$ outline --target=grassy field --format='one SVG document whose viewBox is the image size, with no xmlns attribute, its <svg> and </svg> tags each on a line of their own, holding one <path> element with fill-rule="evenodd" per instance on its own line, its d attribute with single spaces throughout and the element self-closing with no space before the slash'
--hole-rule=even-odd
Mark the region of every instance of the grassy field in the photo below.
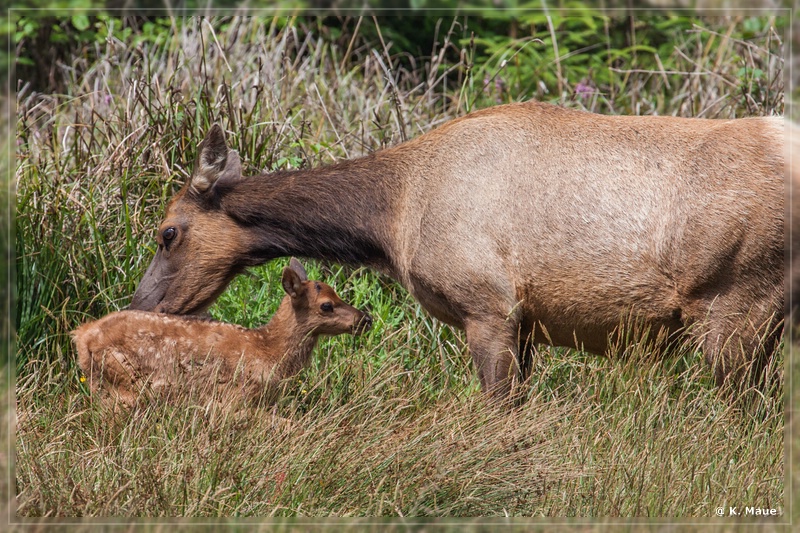
<svg viewBox="0 0 800 533">
<path fill-rule="evenodd" d="M 197 143 L 212 122 L 224 124 L 247 172 L 324 164 L 342 158 L 355 157 L 425 132 L 469 109 L 528 97 L 599 112 L 721 117 L 783 113 L 782 43 L 773 18 L 717 17 L 675 32 L 661 71 L 639 69 L 635 60 L 610 64 L 603 83 L 584 93 L 570 79 L 555 29 L 527 45 L 556 56 L 546 67 L 557 74 L 560 92 L 538 88 L 521 95 L 495 90 L 507 64 L 499 51 L 474 65 L 475 41 L 464 28 L 444 19 L 437 47 L 454 53 L 433 54 L 406 68 L 368 17 L 341 35 L 291 19 L 187 19 L 127 34 L 110 20 L 106 38 L 62 69 L 67 83 L 62 94 L 40 94 L 23 85 L 18 95 L 16 180 L 17 353 L 16 358 L 16 513 L 22 517 L 150 516 L 235 517 L 491 516 L 496 517 L 664 517 L 727 525 L 736 519 L 715 517 L 717 507 L 785 508 L 783 380 L 745 408 L 719 396 L 700 354 L 688 348 L 656 361 L 642 342 L 604 357 L 542 346 L 537 353 L 524 401 L 515 409 L 497 409 L 483 401 L 462 334 L 431 319 L 398 284 L 373 272 L 334 264 L 306 263 L 310 276 L 330 283 L 345 300 L 370 310 L 377 322 L 369 333 L 358 338 L 343 336 L 321 342 L 309 368 L 287 382 L 277 404 L 238 416 L 212 407 L 151 405 L 113 419 L 92 403 L 77 371 L 67 333 L 81 323 L 126 306 L 154 251 L 154 233 L 167 201 L 189 175 Z M 213 317 L 251 327 L 266 322 L 279 302 L 282 258 L 239 277 L 211 309 Z"/>
</svg>

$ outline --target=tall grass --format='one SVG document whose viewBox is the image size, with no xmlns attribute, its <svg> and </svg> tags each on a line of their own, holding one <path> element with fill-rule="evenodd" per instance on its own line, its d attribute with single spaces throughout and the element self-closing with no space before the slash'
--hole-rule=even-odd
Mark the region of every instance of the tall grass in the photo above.
<svg viewBox="0 0 800 533">
<path fill-rule="evenodd" d="M 760 416 L 747 415 L 720 401 L 712 388 L 701 393 L 692 390 L 703 371 L 695 366 L 676 374 L 673 365 L 656 365 L 643 372 L 635 360 L 615 367 L 571 353 L 559 363 L 572 365 L 574 383 L 543 377 L 558 393 L 556 399 L 535 393 L 520 407 L 507 412 L 483 404 L 481 397 L 450 387 L 428 402 L 425 377 L 392 360 L 375 369 L 345 361 L 333 365 L 332 347 L 323 347 L 317 357 L 329 365 L 287 384 L 284 396 L 272 409 L 257 410 L 244 418 L 212 408 L 153 405 L 109 423 L 108 417 L 81 394 L 70 393 L 54 371 L 44 381 L 31 374 L 18 382 L 22 420 L 17 438 L 20 514 L 40 516 L 360 516 L 367 515 L 440 516 L 711 516 L 716 507 L 748 502 L 781 502 L 783 481 L 782 414 L 780 408 Z M 34 397 L 42 386 L 50 389 L 52 401 L 44 405 Z"/>
<path fill-rule="evenodd" d="M 643 347 L 603 358 L 563 349 L 541 348 L 524 398 L 515 409 L 499 410 L 483 402 L 462 334 L 431 320 L 398 284 L 367 270 L 310 262 L 308 275 L 331 283 L 345 300 L 370 309 L 377 324 L 360 338 L 338 337 L 321 343 L 310 366 L 287 383 L 277 404 L 240 415 L 197 405 L 149 406 L 111 420 L 91 402 L 76 370 L 67 333 L 82 322 L 126 306 L 154 251 L 153 234 L 168 200 L 190 173 L 197 143 L 212 122 L 221 122 L 248 171 L 324 164 L 340 158 L 354 157 L 421 133 L 463 112 L 470 101 L 481 107 L 497 98 L 483 86 L 470 89 L 470 39 L 462 39 L 455 24 L 439 45 L 463 50 L 455 64 L 443 54 L 423 59 L 416 70 L 400 70 L 389 44 L 369 40 L 357 32 L 338 42 L 293 19 L 225 18 L 170 20 L 156 39 L 133 34 L 121 41 L 112 26 L 104 43 L 94 43 L 96 62 L 80 59 L 65 67 L 67 94 L 35 94 L 23 87 L 19 95 L 16 223 L 17 309 L 17 513 L 22 516 L 612 516 L 713 517 L 715 507 L 743 505 L 783 508 L 783 391 L 781 382 L 747 411 L 719 396 L 699 355 L 687 348 L 655 363 Z M 730 92 L 742 64 L 781 69 L 771 27 L 747 39 L 718 37 L 736 29 L 732 18 L 676 36 L 673 68 L 690 68 L 704 76 L 686 76 L 694 112 L 687 112 L 682 84 L 658 85 L 659 73 L 628 72 L 614 93 L 613 112 L 643 112 L 642 102 L 656 102 L 660 112 L 728 117 L 747 109 L 747 91 Z M 265 322 L 278 305 L 281 259 L 240 276 L 210 311 L 216 318 L 249 326 Z M 552 99 L 565 105 L 608 111 L 599 100 L 577 100 L 565 93 Z M 753 114 L 780 113 L 781 98 L 771 98 L 769 107 L 752 107 Z M 629 99 L 635 86 L 638 107 Z"/>
</svg>

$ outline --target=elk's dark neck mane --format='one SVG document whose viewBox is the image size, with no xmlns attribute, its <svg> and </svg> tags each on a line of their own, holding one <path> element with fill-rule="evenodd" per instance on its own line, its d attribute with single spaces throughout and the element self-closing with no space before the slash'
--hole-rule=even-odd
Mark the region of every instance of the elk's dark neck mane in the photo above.
<svg viewBox="0 0 800 533">
<path fill-rule="evenodd" d="M 283 171 L 243 178 L 219 185 L 218 192 L 221 208 L 247 231 L 252 243 L 250 256 L 243 260 L 246 266 L 259 264 L 277 257 L 294 255 L 351 264 L 385 264 L 389 255 L 388 245 L 391 232 L 393 201 L 402 195 L 402 186 L 397 169 L 391 159 L 377 153 L 365 157 L 307 170 Z"/>
</svg>

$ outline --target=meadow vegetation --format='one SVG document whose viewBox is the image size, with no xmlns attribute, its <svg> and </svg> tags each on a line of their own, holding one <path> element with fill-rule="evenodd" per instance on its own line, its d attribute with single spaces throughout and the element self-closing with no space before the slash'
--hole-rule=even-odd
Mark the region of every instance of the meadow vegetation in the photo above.
<svg viewBox="0 0 800 533">
<path fill-rule="evenodd" d="M 685 345 L 666 358 L 652 357 L 644 340 L 601 357 L 561 348 L 539 347 L 521 405 L 502 410 L 484 403 L 462 334 L 430 318 L 396 282 L 363 268 L 307 261 L 309 277 L 329 282 L 346 302 L 370 310 L 376 324 L 362 337 L 343 336 L 321 342 L 309 367 L 287 383 L 277 404 L 238 416 L 213 407 L 148 405 L 113 418 L 91 401 L 77 367 L 67 333 L 83 322 L 126 306 L 155 250 L 154 234 L 167 202 L 189 176 L 197 144 L 212 123 L 222 124 L 247 173 L 320 165 L 368 153 L 423 133 L 472 109 L 532 98 L 601 113 L 732 117 L 783 113 L 783 58 L 786 20 L 768 15 L 702 18 L 662 14 L 616 18 L 589 11 L 572 16 L 532 14 L 509 20 L 439 16 L 425 48 L 402 41 L 402 25 L 378 17 L 156 18 L 128 21 L 106 15 L 92 18 L 93 37 L 56 69 L 57 88 L 18 82 L 15 245 L 16 273 L 16 511 L 21 517 L 85 516 L 320 517 L 337 516 L 686 517 L 718 524 L 715 508 L 750 505 L 784 510 L 784 396 L 782 358 L 778 358 L 774 385 L 747 405 L 732 403 L 718 393 L 700 352 Z M 281 258 L 239 277 L 209 311 L 215 318 L 251 327 L 267 322 L 281 298 L 280 273 L 289 260 Z"/>
</svg>

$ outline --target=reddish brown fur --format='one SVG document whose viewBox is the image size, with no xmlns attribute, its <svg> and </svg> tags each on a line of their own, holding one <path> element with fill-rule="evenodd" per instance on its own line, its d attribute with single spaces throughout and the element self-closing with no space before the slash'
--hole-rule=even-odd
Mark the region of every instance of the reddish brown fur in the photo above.
<svg viewBox="0 0 800 533">
<path fill-rule="evenodd" d="M 132 308 L 180 313 L 200 312 L 245 268 L 280 256 L 295 255 L 371 266 L 397 279 L 434 317 L 464 330 L 483 389 L 506 394 L 519 366 L 531 353 L 531 340 L 604 352 L 628 316 L 671 334 L 688 330 L 714 368 L 719 384 L 752 360 L 762 360 L 773 344 L 783 312 L 784 192 L 783 121 L 778 117 L 719 120 L 597 115 L 530 101 L 482 110 L 452 121 L 409 142 L 360 158 L 321 168 L 248 177 L 241 176 L 238 155 L 227 148 L 221 129 L 213 127 L 201 145 L 191 181 L 168 209 L 160 231 L 159 249 L 133 298 Z M 167 246 L 160 237 L 171 226 L 185 234 L 185 241 Z"/>
<path fill-rule="evenodd" d="M 205 393 L 219 391 L 219 386 L 227 384 L 239 389 L 245 400 L 255 401 L 281 380 L 297 373 L 306 365 L 319 336 L 361 332 L 370 327 L 371 317 L 342 301 L 330 286 L 320 282 L 307 280 L 303 268 L 293 258 L 291 266 L 284 269 L 283 282 L 286 295 L 269 323 L 257 329 L 247 329 L 236 325 L 190 317 L 182 317 L 139 311 L 123 311 L 112 313 L 101 319 L 83 325 L 72 333 L 78 353 L 78 361 L 92 391 L 108 401 L 129 407 L 134 405 L 141 393 L 145 391 L 172 398 L 190 388 Z"/>
</svg>

